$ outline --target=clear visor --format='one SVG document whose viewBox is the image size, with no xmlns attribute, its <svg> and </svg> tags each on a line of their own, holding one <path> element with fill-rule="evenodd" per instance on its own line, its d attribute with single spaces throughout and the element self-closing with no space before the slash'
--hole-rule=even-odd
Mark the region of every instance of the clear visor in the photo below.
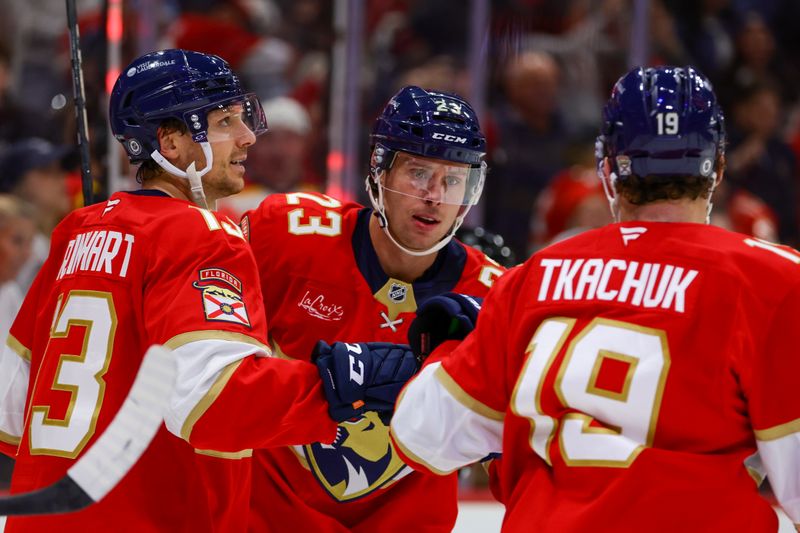
<svg viewBox="0 0 800 533">
<path fill-rule="evenodd" d="M 222 103 L 216 108 L 209 110 L 206 115 L 207 123 L 207 140 L 212 143 L 236 140 L 245 137 L 255 137 L 267 131 L 267 122 L 259 99 L 253 93 L 243 96 L 226 103 Z"/>
<path fill-rule="evenodd" d="M 432 159 L 415 157 L 399 152 L 388 176 L 384 180 L 384 190 L 436 203 L 465 206 L 475 203 L 481 192 L 486 166 L 472 167 L 466 164 L 450 163 Z"/>
</svg>

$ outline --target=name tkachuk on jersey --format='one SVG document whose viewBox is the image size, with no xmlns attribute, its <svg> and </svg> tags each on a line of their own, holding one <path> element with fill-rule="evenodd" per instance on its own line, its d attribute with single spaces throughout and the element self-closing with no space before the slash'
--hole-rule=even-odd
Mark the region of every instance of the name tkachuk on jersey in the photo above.
<svg viewBox="0 0 800 533">
<path fill-rule="evenodd" d="M 446 473 L 500 451 L 493 491 L 506 505 L 503 532 L 545 531 L 639 531 L 658 532 L 777 531 L 777 518 L 769 502 L 759 495 L 758 484 L 766 471 L 781 506 L 795 523 L 800 523 L 800 402 L 798 394 L 800 328 L 800 255 L 794 250 L 704 224 L 637 222 L 639 236 L 635 241 L 620 239 L 626 224 L 612 224 L 554 244 L 502 277 L 484 302 L 476 329 L 448 356 L 444 344 L 400 396 L 390 430 L 400 452 L 411 463 L 435 473 Z"/>
<path fill-rule="evenodd" d="M 642 263 L 617 259 L 584 258 L 578 259 L 541 259 L 539 264 L 544 270 L 537 297 L 538 301 L 581 300 L 613 301 L 649 308 L 659 307 L 683 313 L 685 309 L 686 293 L 692 283 L 698 275 L 698 271 L 669 264 L 651 263 Z"/>
<path fill-rule="evenodd" d="M 433 295 L 451 291 L 483 297 L 503 269 L 476 250 L 454 241 L 444 248 L 430 272 L 415 284 L 392 278 L 383 271 L 370 243 L 369 230 L 371 211 L 353 203 L 343 203 L 327 195 L 308 193 L 273 194 L 256 210 L 248 212 L 242 220 L 259 266 L 265 305 L 271 345 L 277 355 L 307 361 L 317 340 L 350 342 L 375 341 L 406 343 L 408 327 L 415 316 L 417 305 Z M 343 524 L 359 524 L 359 530 L 380 530 L 389 515 L 398 528 L 427 521 L 429 516 L 405 515 L 406 509 L 419 508 L 419 501 L 436 500 L 449 511 L 456 512 L 456 480 L 411 474 L 390 444 L 387 424 L 372 412 L 363 417 L 340 424 L 335 442 L 255 452 L 253 513 L 255 530 L 285 530 L 292 515 L 292 528 L 320 531 L 343 531 Z M 446 512 L 431 513 L 429 525 L 452 518 Z"/>
</svg>

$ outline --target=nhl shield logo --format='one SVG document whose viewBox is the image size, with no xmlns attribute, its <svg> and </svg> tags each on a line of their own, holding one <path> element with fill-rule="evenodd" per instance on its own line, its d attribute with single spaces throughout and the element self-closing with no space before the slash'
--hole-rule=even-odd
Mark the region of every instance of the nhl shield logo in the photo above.
<svg viewBox="0 0 800 533">
<path fill-rule="evenodd" d="M 388 296 L 391 301 L 395 303 L 403 303 L 406 299 L 407 291 L 407 287 L 408 286 L 396 283 L 392 283 L 390 287 L 388 292 Z"/>
</svg>

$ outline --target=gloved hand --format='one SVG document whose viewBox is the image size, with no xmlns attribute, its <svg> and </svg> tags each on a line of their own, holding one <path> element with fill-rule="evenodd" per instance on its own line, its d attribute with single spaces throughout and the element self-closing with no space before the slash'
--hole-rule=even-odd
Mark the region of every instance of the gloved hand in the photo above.
<svg viewBox="0 0 800 533">
<path fill-rule="evenodd" d="M 312 352 L 311 360 L 317 365 L 329 406 L 330 417 L 338 422 L 358 417 L 366 411 L 393 411 L 396 398 L 403 386 L 419 370 L 419 365 L 414 354 L 407 345 L 378 342 L 368 343 L 345 343 L 339 342 L 329 345 L 323 341 L 319 341 Z"/>
<path fill-rule="evenodd" d="M 463 339 L 475 328 L 483 299 L 462 294 L 450 292 L 435 296 L 423 302 L 417 310 L 417 316 L 410 325 L 408 333 L 409 344 L 414 352 L 422 361 L 440 344 L 446 340 L 454 339 L 459 340 Z"/>
</svg>

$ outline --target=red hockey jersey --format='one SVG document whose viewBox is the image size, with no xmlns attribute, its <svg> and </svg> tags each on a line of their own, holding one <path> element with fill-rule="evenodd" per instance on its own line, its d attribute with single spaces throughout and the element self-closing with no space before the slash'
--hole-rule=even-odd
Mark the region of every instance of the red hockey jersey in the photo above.
<svg viewBox="0 0 800 533">
<path fill-rule="evenodd" d="M 372 211 L 352 203 L 344 204 L 328 196 L 310 193 L 271 195 L 259 208 L 243 216 L 242 225 L 250 240 L 263 282 L 262 289 L 270 330 L 270 342 L 275 353 L 294 359 L 307 360 L 317 340 L 354 342 L 365 341 L 407 342 L 407 331 L 418 304 L 431 296 L 450 291 L 482 296 L 503 269 L 478 252 L 453 241 L 440 252 L 433 266 L 418 280 L 411 284 L 386 276 L 380 265 L 369 238 L 368 225 Z M 318 443 L 290 448 L 254 451 L 252 528 L 257 531 L 373 532 L 412 530 L 424 525 L 425 531 L 451 531 L 456 515 L 456 479 L 410 473 L 389 444 L 388 426 L 373 412 L 361 418 L 340 424 L 335 442 L 331 445 Z"/>
<path fill-rule="evenodd" d="M 781 505 L 795 522 L 800 522 L 800 330 L 800 255 L 792 250 L 704 224 L 622 223 L 589 232 L 546 248 L 503 277 L 487 297 L 476 330 L 442 361 L 427 366 L 402 392 L 391 428 L 393 440 L 411 464 L 442 474 L 503 449 L 498 472 L 499 493 L 507 508 L 503 531 L 579 532 L 592 531 L 641 532 L 777 531 L 777 519 L 768 502 L 759 496 L 756 479 L 766 471 Z"/>
<path fill-rule="evenodd" d="M 255 446 L 334 439 L 336 424 L 326 417 L 327 407 L 314 365 L 267 358 L 266 325 L 255 263 L 238 226 L 223 217 L 154 191 L 115 194 L 109 201 L 73 212 L 54 230 L 50 255 L 22 305 L 0 360 L 0 450 L 16 458 L 11 493 L 29 492 L 57 481 L 105 429 L 127 395 L 147 346 L 161 343 L 173 349 L 179 374 L 166 421 L 171 432 L 182 435 L 190 444 L 162 428 L 140 460 L 104 500 L 75 514 L 9 518 L 5 531 L 182 531 L 243 530 L 249 505 L 250 449 Z M 251 400 L 253 388 L 271 393 L 254 405 Z"/>
</svg>

